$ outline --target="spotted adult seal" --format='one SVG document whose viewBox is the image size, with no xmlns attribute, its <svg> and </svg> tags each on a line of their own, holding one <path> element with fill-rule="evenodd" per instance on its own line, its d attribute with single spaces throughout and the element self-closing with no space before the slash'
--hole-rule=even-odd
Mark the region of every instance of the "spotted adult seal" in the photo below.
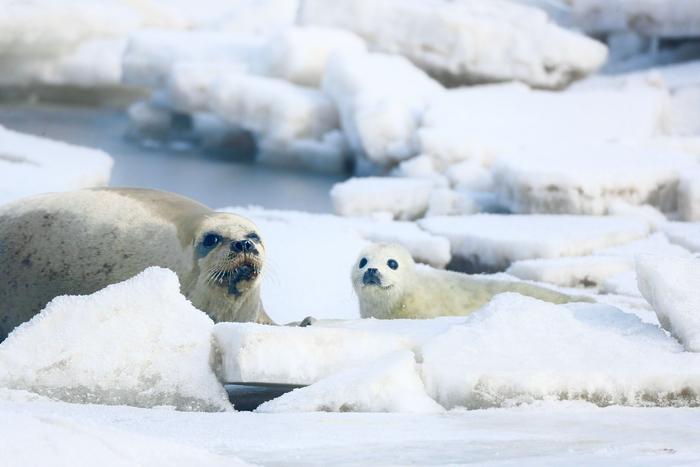
<svg viewBox="0 0 700 467">
<path fill-rule="evenodd" d="M 417 267 L 408 251 L 399 245 L 391 244 L 374 244 L 367 247 L 360 253 L 352 271 L 353 286 L 359 299 L 361 315 L 364 319 L 371 317 L 384 319 L 399 318 L 429 318 L 448 315 L 466 315 L 484 305 L 496 294 L 506 292 L 514 292 L 557 304 L 575 301 L 592 301 L 587 297 L 574 297 L 527 283 L 478 278 L 457 272 L 440 270 L 424 266 Z"/>
<path fill-rule="evenodd" d="M 232 214 L 216 212 L 188 198 L 158 190 L 127 188 L 99 188 L 31 197 L 0 208 L 0 341 L 16 326 L 34 317 L 53 297 L 66 294 L 90 294 L 110 284 L 128 279 L 150 266 L 166 267 L 176 272 L 180 280 L 182 293 L 198 308 L 206 313 L 215 321 L 237 321 L 272 323 L 263 308 L 260 297 L 260 275 L 264 264 L 265 247 L 256 226 L 246 218 Z"/>
</svg>

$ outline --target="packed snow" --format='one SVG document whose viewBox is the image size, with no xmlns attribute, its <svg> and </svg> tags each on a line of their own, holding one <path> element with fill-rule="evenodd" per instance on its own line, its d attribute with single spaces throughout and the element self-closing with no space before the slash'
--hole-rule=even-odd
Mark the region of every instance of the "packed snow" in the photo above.
<svg viewBox="0 0 700 467">
<path fill-rule="evenodd" d="M 74 145 L 9 130 L 0 126 L 0 205 L 26 196 L 53 191 L 65 191 L 109 184 L 113 163 L 112 158 L 103 151 Z"/>
<path fill-rule="evenodd" d="M 28 390 L 67 402 L 122 405 L 145 407 L 170 406 L 183 410 L 232 410 L 226 394 L 209 365 L 213 321 L 181 295 L 177 276 L 170 270 L 154 267 L 127 281 L 109 286 L 89 296 L 63 296 L 55 298 L 42 312 L 16 329 L 0 346 L 0 383 L 3 387 Z"/>
</svg>

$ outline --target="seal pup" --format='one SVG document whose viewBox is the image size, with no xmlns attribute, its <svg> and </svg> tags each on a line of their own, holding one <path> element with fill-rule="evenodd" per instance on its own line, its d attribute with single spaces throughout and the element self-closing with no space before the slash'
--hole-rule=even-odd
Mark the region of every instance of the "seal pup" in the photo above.
<svg viewBox="0 0 700 467">
<path fill-rule="evenodd" d="M 149 189 L 125 188 L 97 188 L 72 192 L 38 195 L 0 207 L 0 341 L 18 325 L 32 318 L 53 298 L 60 295 L 90 294 L 108 285 L 128 279 L 152 265 L 171 269 L 178 275 L 183 295 L 215 321 L 240 321 L 272 324 L 260 300 L 260 276 L 265 262 L 265 247 L 257 228 L 249 219 L 233 214 L 216 212 L 193 200 L 175 194 Z"/>
<path fill-rule="evenodd" d="M 542 300 L 558 304 L 574 301 L 590 301 L 589 297 L 573 297 L 527 283 L 503 281 L 490 279 L 478 279 L 463 273 L 435 269 L 427 266 L 417 266 L 410 254 L 405 248 L 395 244 L 374 244 L 365 248 L 358 257 L 351 274 L 354 289 L 359 299 L 361 316 L 365 318 L 393 319 L 428 318 L 450 315 L 466 315 L 486 304 L 496 294 L 506 292 L 515 292 Z"/>
</svg>

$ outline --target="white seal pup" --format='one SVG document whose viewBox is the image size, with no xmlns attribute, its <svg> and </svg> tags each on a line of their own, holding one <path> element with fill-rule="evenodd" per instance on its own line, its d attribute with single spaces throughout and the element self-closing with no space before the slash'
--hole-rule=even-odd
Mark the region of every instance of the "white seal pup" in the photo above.
<svg viewBox="0 0 700 467">
<path fill-rule="evenodd" d="M 359 299 L 361 316 L 365 318 L 373 317 L 381 319 L 414 318 L 430 318 L 449 315 L 466 315 L 486 304 L 496 294 L 506 292 L 514 292 L 557 304 L 575 301 L 592 301 L 587 297 L 573 297 L 527 283 L 475 278 L 463 273 L 435 269 L 427 266 L 417 266 L 408 251 L 399 245 L 391 244 L 374 244 L 367 247 L 360 253 L 352 271 L 352 284 Z"/>
<path fill-rule="evenodd" d="M 108 285 L 128 279 L 150 266 L 161 266 L 175 271 L 179 277 L 182 292 L 196 307 L 205 312 L 215 321 L 238 321 L 271 323 L 260 300 L 260 275 L 265 261 L 265 247 L 256 226 L 248 219 L 233 214 L 214 212 L 205 206 L 185 197 L 157 190 L 125 188 L 98 188 L 65 193 L 46 194 L 27 198 L 0 208 L 0 341 L 18 325 L 30 319 L 56 296 L 67 294 L 90 294 Z"/>
</svg>

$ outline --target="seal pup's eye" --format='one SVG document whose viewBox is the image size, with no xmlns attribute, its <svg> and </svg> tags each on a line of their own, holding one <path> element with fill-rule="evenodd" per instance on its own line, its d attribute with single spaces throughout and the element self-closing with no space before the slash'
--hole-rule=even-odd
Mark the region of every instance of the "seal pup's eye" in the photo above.
<svg viewBox="0 0 700 467">
<path fill-rule="evenodd" d="M 210 248 L 216 245 L 221 241 L 221 237 L 219 235 L 213 234 L 207 234 L 204 238 L 202 242 L 203 246 Z"/>
<path fill-rule="evenodd" d="M 367 262 L 368 262 L 366 258 L 362 258 L 359 263 L 359 269 L 360 269 L 364 268 L 367 264 Z"/>
<path fill-rule="evenodd" d="M 394 270 L 398 269 L 399 266 L 397 261 L 393 259 L 389 259 L 387 262 L 388 267 Z"/>
</svg>

